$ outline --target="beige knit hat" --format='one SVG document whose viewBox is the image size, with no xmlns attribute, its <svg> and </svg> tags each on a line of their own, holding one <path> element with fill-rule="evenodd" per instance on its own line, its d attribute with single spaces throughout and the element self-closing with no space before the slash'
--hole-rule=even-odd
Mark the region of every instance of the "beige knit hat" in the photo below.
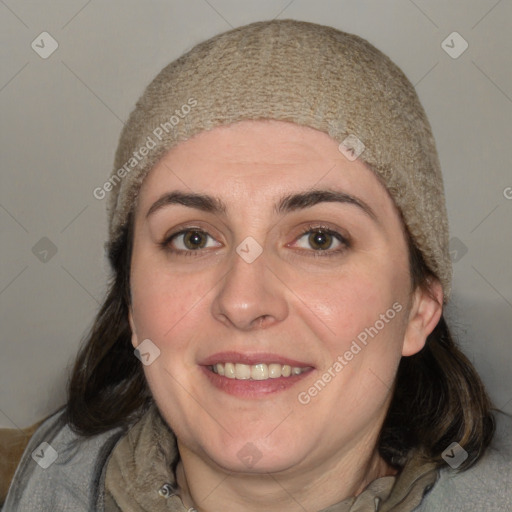
<svg viewBox="0 0 512 512">
<path fill-rule="evenodd" d="M 428 120 L 412 85 L 399 68 L 385 55 L 362 38 L 325 26 L 293 20 L 276 20 L 253 23 L 221 34 L 200 44 L 164 68 L 149 85 L 137 103 L 121 134 L 113 171 L 108 182 L 109 246 L 115 243 L 135 206 L 141 184 L 148 172 L 171 147 L 201 131 L 247 119 L 271 119 L 288 121 L 314 128 L 330 135 L 349 158 L 358 156 L 381 178 L 402 214 L 405 223 L 429 267 L 442 283 L 445 303 L 450 296 L 452 271 L 448 245 L 448 226 L 442 177 L 435 143 Z"/>
</svg>

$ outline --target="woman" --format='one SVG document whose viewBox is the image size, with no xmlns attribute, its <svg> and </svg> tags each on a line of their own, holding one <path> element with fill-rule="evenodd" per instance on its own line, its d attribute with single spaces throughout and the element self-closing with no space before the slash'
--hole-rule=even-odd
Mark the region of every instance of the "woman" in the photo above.
<svg viewBox="0 0 512 512">
<path fill-rule="evenodd" d="M 454 344 L 442 313 L 452 288 L 447 221 L 441 173 L 431 129 L 411 83 L 389 59 L 363 39 L 327 27 L 289 20 L 253 23 L 204 42 L 162 70 L 142 96 L 122 132 L 112 175 L 95 194 L 109 194 L 109 256 L 114 272 L 109 294 L 79 355 L 69 385 L 68 404 L 39 427 L 23 456 L 6 502 L 6 510 L 207 511 L 256 510 L 366 511 L 505 510 L 510 504 L 510 418 L 493 409 L 475 369 Z"/>
</svg>

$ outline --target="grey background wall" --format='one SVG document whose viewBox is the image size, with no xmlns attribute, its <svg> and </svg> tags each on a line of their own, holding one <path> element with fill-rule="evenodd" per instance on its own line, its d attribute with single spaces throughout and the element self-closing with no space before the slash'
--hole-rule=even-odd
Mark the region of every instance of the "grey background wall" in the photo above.
<svg viewBox="0 0 512 512">
<path fill-rule="evenodd" d="M 1 73 L 0 86 L 2 163 L 0 205 L 2 248 L 0 283 L 1 318 L 0 423 L 2 427 L 24 427 L 48 414 L 65 402 L 65 382 L 81 339 L 92 321 L 105 292 L 108 269 L 103 248 L 106 232 L 105 200 L 95 199 L 92 191 L 103 184 L 109 172 L 121 127 L 145 86 L 163 66 L 200 41 L 232 27 L 274 17 L 299 19 L 330 25 L 363 36 L 390 56 L 415 84 L 434 130 L 444 174 L 454 261 L 454 296 L 448 312 L 464 349 L 480 371 L 497 406 L 512 413 L 511 333 L 512 329 L 512 161 L 511 154 L 512 86 L 511 0 L 434 1 L 418 0 L 269 0 L 259 1 L 213 0 L 168 1 L 112 0 L 57 0 L 52 1 L 4 0 L 0 2 Z"/>
</svg>

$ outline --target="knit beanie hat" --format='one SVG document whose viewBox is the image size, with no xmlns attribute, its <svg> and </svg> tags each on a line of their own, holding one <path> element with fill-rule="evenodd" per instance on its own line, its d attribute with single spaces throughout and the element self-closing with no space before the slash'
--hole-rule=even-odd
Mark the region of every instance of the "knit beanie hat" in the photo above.
<svg viewBox="0 0 512 512">
<path fill-rule="evenodd" d="M 349 159 L 359 158 L 379 177 L 400 211 L 407 229 L 429 268 L 441 280 L 445 303 L 450 296 L 452 271 L 448 245 L 448 226 L 443 184 L 439 161 L 430 125 L 412 84 L 391 60 L 364 39 L 327 26 L 292 20 L 274 20 L 254 23 L 228 31 L 201 43 L 163 69 L 149 85 L 137 103 L 122 131 L 115 157 L 114 167 L 108 182 L 109 248 L 115 244 L 127 223 L 129 214 L 134 210 L 141 185 L 146 175 L 170 148 L 202 131 L 244 120 L 271 119 L 291 122 L 311 127 L 326 133 L 339 143 L 340 151 Z"/>
</svg>

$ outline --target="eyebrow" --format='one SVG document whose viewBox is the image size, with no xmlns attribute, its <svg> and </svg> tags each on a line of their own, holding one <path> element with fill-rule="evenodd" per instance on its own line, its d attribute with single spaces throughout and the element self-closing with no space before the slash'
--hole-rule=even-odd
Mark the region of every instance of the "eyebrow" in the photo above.
<svg viewBox="0 0 512 512">
<path fill-rule="evenodd" d="M 371 218 L 377 222 L 377 216 L 370 206 L 360 199 L 352 195 L 338 191 L 325 189 L 321 189 L 285 195 L 275 204 L 274 209 L 277 214 L 281 214 L 293 211 L 309 208 L 321 203 L 328 202 L 333 202 L 354 205 Z M 178 191 L 173 191 L 163 195 L 150 207 L 146 215 L 147 218 L 157 211 L 169 205 L 178 204 L 191 208 L 214 214 L 225 214 L 227 210 L 226 204 L 219 198 L 210 195 L 184 192 Z"/>
</svg>

